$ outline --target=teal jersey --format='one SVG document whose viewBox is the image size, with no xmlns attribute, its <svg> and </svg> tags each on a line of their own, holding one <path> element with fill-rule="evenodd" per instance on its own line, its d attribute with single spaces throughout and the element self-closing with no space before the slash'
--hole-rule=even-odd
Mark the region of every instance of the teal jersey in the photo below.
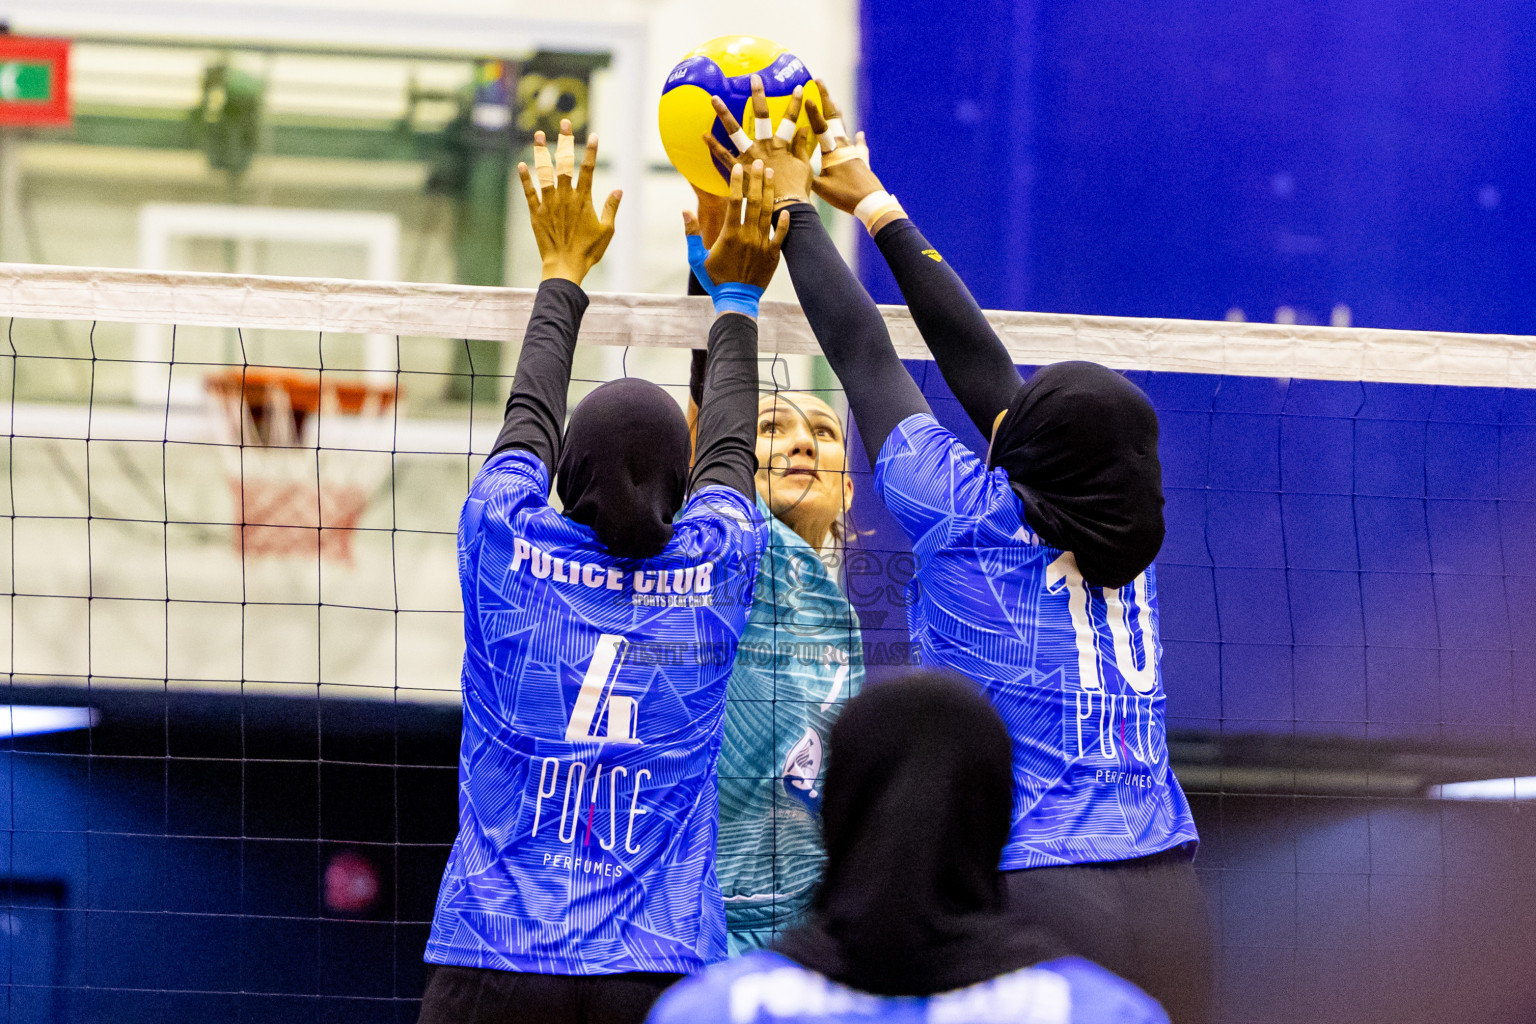
<svg viewBox="0 0 1536 1024">
<path fill-rule="evenodd" d="M 730 950 L 733 956 L 768 944 L 802 915 L 822 874 L 824 858 L 819 812 L 825 747 L 830 726 L 846 701 L 860 690 L 864 679 L 862 641 L 857 615 L 817 552 L 759 502 L 759 510 L 770 525 L 753 601 L 728 684 L 723 740 L 718 765 L 719 827 L 716 870 L 725 904 Z"/>
</svg>

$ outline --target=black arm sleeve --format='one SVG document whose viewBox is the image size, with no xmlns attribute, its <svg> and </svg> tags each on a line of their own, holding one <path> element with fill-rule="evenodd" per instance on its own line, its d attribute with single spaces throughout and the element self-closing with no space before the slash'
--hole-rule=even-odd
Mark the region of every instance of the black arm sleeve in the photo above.
<svg viewBox="0 0 1536 1024">
<path fill-rule="evenodd" d="M 690 371 L 690 396 L 696 408 L 702 406 L 706 359 L 706 350 L 693 349 Z M 709 294 L 691 271 L 688 280 L 688 295 L 693 296 L 703 296 Z"/>
<path fill-rule="evenodd" d="M 1008 408 L 1023 381 L 1011 357 L 961 279 L 930 245 L 912 221 L 903 217 L 883 227 L 874 238 L 892 271 L 919 330 L 947 384 L 984 438 L 990 438 L 996 416 Z"/>
<path fill-rule="evenodd" d="M 782 248 L 801 306 L 832 368 L 844 387 L 852 414 L 856 420 L 871 468 L 875 465 L 881 448 L 894 428 L 908 416 L 932 411 L 917 385 L 898 358 L 878 308 L 839 254 L 813 206 L 802 202 L 787 208 L 792 223 Z"/>
<path fill-rule="evenodd" d="M 754 479 L 757 468 L 755 445 L 758 376 L 757 361 L 758 328 L 755 319 L 735 312 L 717 316 L 710 330 L 707 369 L 703 386 L 703 400 L 699 406 L 694 466 L 690 483 L 690 494 L 708 485 L 730 486 L 750 498 L 755 495 Z"/>
<path fill-rule="evenodd" d="M 574 351 L 581 320 L 590 301 L 582 289 L 572 282 L 553 278 L 540 285 L 518 360 L 513 387 L 506 406 L 504 423 L 492 449 L 493 455 L 515 447 L 531 451 L 543 461 L 553 479 L 559 456 Z"/>
</svg>

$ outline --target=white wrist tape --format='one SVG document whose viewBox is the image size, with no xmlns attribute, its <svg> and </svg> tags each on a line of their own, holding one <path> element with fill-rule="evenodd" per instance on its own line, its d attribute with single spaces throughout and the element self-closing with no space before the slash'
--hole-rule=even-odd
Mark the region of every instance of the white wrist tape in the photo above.
<svg viewBox="0 0 1536 1024">
<path fill-rule="evenodd" d="M 770 118 L 762 117 L 755 117 L 754 139 L 765 140 L 774 134 L 774 126 Z"/>
<path fill-rule="evenodd" d="M 730 135 L 731 141 L 739 154 L 745 153 L 752 145 L 752 139 L 741 129 L 739 128 Z"/>
<path fill-rule="evenodd" d="M 853 213 L 864 225 L 867 231 L 872 231 L 872 225 L 882 217 L 893 212 L 904 214 L 904 210 L 894 196 L 882 189 L 867 196 L 857 204 Z"/>
<path fill-rule="evenodd" d="M 862 199 L 855 207 L 854 214 L 860 221 L 867 224 L 874 211 L 887 204 L 894 201 L 894 197 L 888 192 L 882 189 L 871 193 Z"/>
<path fill-rule="evenodd" d="M 824 169 L 834 167 L 842 163 L 854 160 L 863 160 L 867 165 L 868 161 L 868 152 L 866 147 L 854 145 L 844 145 L 829 153 L 824 153 L 822 163 Z"/>
<path fill-rule="evenodd" d="M 777 131 L 774 133 L 777 138 L 787 143 L 792 143 L 797 131 L 797 126 L 796 122 L 786 118 L 780 121 Z"/>
</svg>

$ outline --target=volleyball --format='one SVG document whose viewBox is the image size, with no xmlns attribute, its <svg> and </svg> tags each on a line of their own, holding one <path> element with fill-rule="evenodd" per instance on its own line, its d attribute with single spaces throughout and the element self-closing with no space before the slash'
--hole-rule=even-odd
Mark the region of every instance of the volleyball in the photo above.
<svg viewBox="0 0 1536 1024">
<path fill-rule="evenodd" d="M 694 186 L 719 196 L 728 194 L 729 167 L 719 165 L 700 136 L 710 132 L 729 149 L 734 150 L 711 105 L 711 96 L 719 96 L 740 122 L 746 134 L 755 138 L 755 118 L 749 113 L 752 73 L 762 76 L 771 121 L 775 127 L 782 118 L 796 86 L 803 86 L 805 98 L 819 100 L 817 89 L 804 62 L 777 43 L 759 36 L 731 35 L 713 39 L 686 54 L 665 79 L 659 107 L 659 126 L 664 148 L 671 162 Z M 809 123 L 803 110 L 798 123 Z"/>
</svg>

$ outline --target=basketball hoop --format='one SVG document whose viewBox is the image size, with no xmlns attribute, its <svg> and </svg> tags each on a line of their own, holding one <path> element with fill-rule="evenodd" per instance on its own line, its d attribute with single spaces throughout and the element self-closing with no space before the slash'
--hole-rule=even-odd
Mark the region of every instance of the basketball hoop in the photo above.
<svg viewBox="0 0 1536 1024">
<path fill-rule="evenodd" d="M 235 505 L 233 544 L 244 556 L 322 558 L 348 565 L 352 564 L 354 531 L 388 470 L 387 459 L 380 474 L 377 461 L 362 457 L 363 452 L 392 451 L 393 411 L 400 392 L 396 385 L 359 380 L 338 380 L 319 373 L 260 367 L 242 367 L 211 374 L 205 382 L 225 445 L 225 473 Z M 322 429 L 329 458 L 322 475 L 320 457 Z"/>
</svg>

